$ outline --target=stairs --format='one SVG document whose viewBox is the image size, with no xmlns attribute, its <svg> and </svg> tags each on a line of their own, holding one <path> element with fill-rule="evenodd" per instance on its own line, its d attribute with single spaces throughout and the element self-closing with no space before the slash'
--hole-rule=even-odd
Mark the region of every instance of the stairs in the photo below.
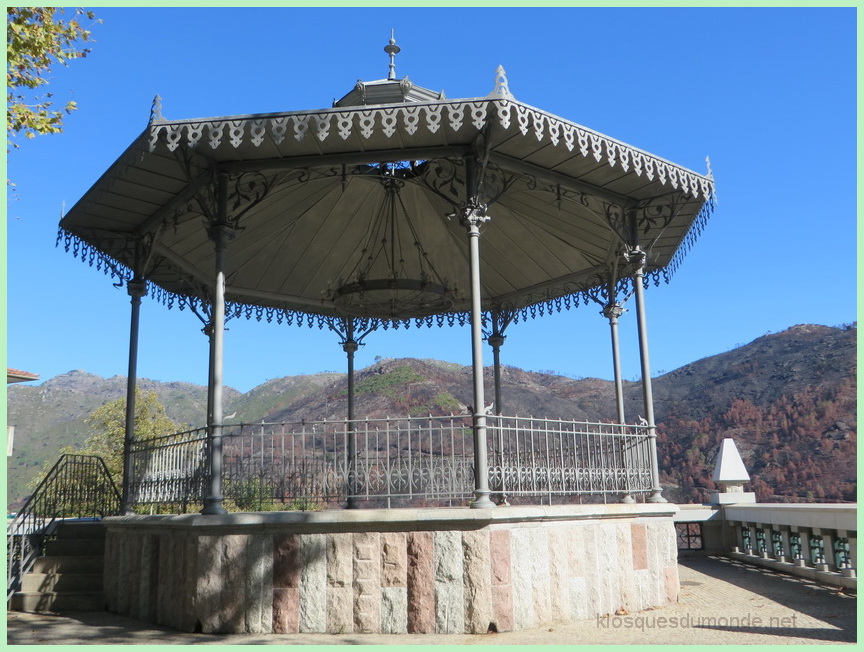
<svg viewBox="0 0 864 652">
<path fill-rule="evenodd" d="M 47 542 L 45 555 L 37 559 L 31 571 L 22 577 L 22 590 L 12 595 L 9 606 L 12 610 L 28 612 L 104 611 L 103 576 L 105 529 L 100 521 L 66 521 L 59 526 L 56 538 Z"/>
</svg>

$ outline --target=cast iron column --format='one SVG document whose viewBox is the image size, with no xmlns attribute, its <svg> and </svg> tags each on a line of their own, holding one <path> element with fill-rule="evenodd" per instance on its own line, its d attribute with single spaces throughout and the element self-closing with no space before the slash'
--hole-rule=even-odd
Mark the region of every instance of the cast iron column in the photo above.
<svg viewBox="0 0 864 652">
<path fill-rule="evenodd" d="M 618 319 L 625 312 L 623 308 L 619 303 L 612 301 L 603 309 L 602 313 L 609 321 L 610 327 L 613 358 L 613 367 L 615 387 L 617 415 L 618 423 L 623 425 L 625 421 L 623 398 L 623 384 L 621 372 L 620 352 L 618 332 Z"/>
<path fill-rule="evenodd" d="M 500 348 L 503 344 L 506 337 L 500 333 L 497 315 L 493 315 L 494 324 L 493 332 L 487 339 L 493 350 L 495 394 L 495 414 L 499 417 L 503 414 L 501 392 Z M 501 419 L 497 419 L 498 435 L 496 445 L 498 458 L 496 462 L 499 468 L 500 480 L 500 487 L 495 488 L 501 492 L 498 501 L 498 505 L 508 505 L 506 490 L 504 486 L 504 446 L 503 431 Z"/>
<path fill-rule="evenodd" d="M 489 220 L 484 211 L 474 207 L 468 207 L 464 213 L 464 225 L 468 228 L 469 243 L 471 290 L 471 320 L 474 393 L 474 451 L 475 499 L 471 506 L 475 508 L 495 507 L 491 500 L 488 479 L 487 438 L 483 376 L 482 348 L 483 344 L 482 329 L 479 241 L 480 232 L 479 228 L 481 224 Z"/>
<path fill-rule="evenodd" d="M 223 505 L 222 483 L 223 463 L 222 446 L 223 400 L 224 331 L 225 315 L 225 280 L 226 250 L 231 228 L 227 218 L 227 173 L 219 173 L 217 185 L 218 212 L 216 221 L 208 230 L 208 235 L 214 243 L 215 255 L 215 280 L 211 310 L 210 375 L 208 391 L 210 411 L 208 427 L 209 434 L 210 480 L 209 494 L 204 501 L 203 514 L 223 514 L 228 512 Z"/>
<path fill-rule="evenodd" d="M 500 347 L 504 344 L 506 337 L 498 332 L 496 323 L 495 329 L 491 335 L 486 339 L 493 350 L 494 372 L 495 398 L 495 414 L 499 415 L 503 414 L 502 406 L 501 387 Z"/>
<path fill-rule="evenodd" d="M 650 464 L 652 483 L 652 494 L 647 498 L 647 502 L 662 503 L 668 502 L 663 496 L 659 480 L 659 470 L 657 457 L 656 434 L 648 346 L 643 285 L 644 267 L 647 254 L 637 246 L 629 255 L 638 264 L 634 276 L 634 288 L 637 312 L 637 322 L 641 367 L 644 406 L 648 430 Z"/>
<path fill-rule="evenodd" d="M 134 442 L 135 429 L 138 343 L 139 337 L 140 309 L 142 297 L 147 293 L 147 283 L 136 274 L 134 278 L 127 282 L 127 291 L 131 299 L 131 312 L 126 404 L 124 444 L 123 449 L 123 469 L 121 503 L 120 513 L 124 515 L 130 515 L 134 513 L 131 502 L 130 488 L 133 470 L 131 456 L 131 447 Z"/>
<path fill-rule="evenodd" d="M 354 420 L 355 416 L 354 407 L 354 355 L 360 346 L 354 339 L 353 319 L 348 319 L 346 323 L 346 338 L 342 346 L 347 356 L 348 376 L 348 385 L 347 446 L 347 458 L 348 489 L 347 508 L 356 508 L 356 437 Z"/>
<path fill-rule="evenodd" d="M 618 333 L 618 319 L 624 312 L 623 307 L 613 299 L 603 309 L 602 314 L 609 319 L 612 343 L 614 378 L 616 394 L 617 423 L 624 427 L 625 421 L 623 399 L 623 384 L 621 374 L 620 353 Z M 632 450 L 628 445 L 624 444 L 621 451 L 621 464 L 626 473 L 632 465 Z M 630 492 L 625 490 L 622 494 L 620 502 L 631 504 L 636 502 Z"/>
</svg>

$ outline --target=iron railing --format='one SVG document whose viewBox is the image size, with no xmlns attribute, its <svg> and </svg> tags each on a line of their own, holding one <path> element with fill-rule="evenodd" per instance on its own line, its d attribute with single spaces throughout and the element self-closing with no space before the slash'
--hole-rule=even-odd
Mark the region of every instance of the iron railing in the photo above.
<svg viewBox="0 0 864 652">
<path fill-rule="evenodd" d="M 54 465 L 16 516 L 7 525 L 7 598 L 20 588 L 21 578 L 32 566 L 36 559 L 41 555 L 48 540 L 53 537 L 59 524 L 65 519 L 92 517 L 102 518 L 120 513 L 120 494 L 104 462 L 100 457 L 70 454 L 64 454 Z"/>
<path fill-rule="evenodd" d="M 644 426 L 513 417 L 488 417 L 490 488 L 506 496 L 548 497 L 551 502 L 553 496 L 600 496 L 607 500 L 611 495 L 634 495 L 650 492 L 652 488 L 650 464 L 648 428 Z"/>
<path fill-rule="evenodd" d="M 223 490 L 229 508 L 251 511 L 337 507 L 349 502 L 358 506 L 381 507 L 466 504 L 473 499 L 473 420 L 468 416 L 394 418 L 290 423 L 266 423 L 225 426 L 223 430 Z M 614 494 L 643 494 L 651 490 L 648 428 L 644 427 L 557 420 L 488 416 L 487 431 L 490 488 L 499 501 L 515 497 L 520 502 L 591 496 L 604 500 Z M 148 504 L 175 511 L 185 511 L 203 502 L 208 485 L 207 429 L 200 429 L 134 443 L 130 496 L 134 505 Z M 349 438 L 354 440 L 355 459 L 349 459 Z"/>
<path fill-rule="evenodd" d="M 130 448 L 132 476 L 129 483 L 130 501 L 132 505 L 165 505 L 182 512 L 187 511 L 188 506 L 202 503 L 208 482 L 209 468 L 207 453 L 208 440 L 206 427 L 155 438 L 134 442 Z"/>
</svg>

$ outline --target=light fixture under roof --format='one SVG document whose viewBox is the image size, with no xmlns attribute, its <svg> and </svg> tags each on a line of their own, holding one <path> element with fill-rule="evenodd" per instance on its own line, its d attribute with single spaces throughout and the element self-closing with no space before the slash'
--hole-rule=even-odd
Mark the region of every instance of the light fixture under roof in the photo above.
<svg viewBox="0 0 864 652">
<path fill-rule="evenodd" d="M 326 294 L 339 312 L 347 316 L 370 317 L 393 320 L 423 317 L 449 311 L 453 305 L 456 291 L 439 275 L 431 261 L 400 195 L 405 182 L 402 176 L 412 173 L 410 169 L 400 168 L 395 164 L 381 166 L 381 183 L 384 189 L 384 198 L 368 232 L 357 262 L 346 279 L 340 281 L 337 287 L 328 289 Z M 414 258 L 409 265 L 406 256 Z"/>
</svg>

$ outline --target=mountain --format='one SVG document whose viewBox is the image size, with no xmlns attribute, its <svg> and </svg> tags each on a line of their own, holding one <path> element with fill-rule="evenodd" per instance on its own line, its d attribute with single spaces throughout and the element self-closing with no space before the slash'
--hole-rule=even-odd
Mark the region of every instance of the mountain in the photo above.
<svg viewBox="0 0 864 652">
<path fill-rule="evenodd" d="M 838 328 L 800 324 L 780 333 L 766 335 L 738 349 L 697 361 L 656 379 L 653 383 L 658 426 L 658 459 L 668 498 L 680 502 L 697 502 L 706 499 L 715 486 L 710 480 L 715 454 L 723 437 L 734 437 L 753 481 L 750 486 L 760 501 L 856 501 L 857 411 L 856 376 L 857 329 L 854 325 Z"/>
<path fill-rule="evenodd" d="M 661 476 L 668 499 L 680 502 L 702 502 L 714 488 L 710 479 L 715 453 L 723 437 L 734 437 L 749 469 L 759 500 L 855 500 L 855 469 L 857 410 L 855 387 L 857 328 L 802 325 L 764 336 L 744 346 L 690 364 L 653 379 Z M 16 506 L 26 494 L 26 482 L 65 445 L 80 445 L 89 434 L 84 420 L 98 406 L 125 395 L 125 377 L 105 378 L 74 370 L 36 386 L 16 385 L 8 387 L 8 423 L 16 425 L 14 456 L 8 462 L 9 503 Z M 365 417 L 466 413 L 472 400 L 471 367 L 434 360 L 388 359 L 356 372 L 355 414 Z M 347 411 L 347 382 L 344 374 L 321 373 L 273 379 L 244 394 L 225 388 L 226 414 L 236 413 L 231 422 L 344 419 Z M 506 366 L 502 370 L 502 398 L 504 414 L 597 421 L 614 419 L 614 383 L 592 378 L 578 380 Z M 156 392 L 172 419 L 195 427 L 202 424 L 206 410 L 206 388 L 185 383 L 163 383 L 141 379 L 141 389 Z M 640 382 L 624 382 L 625 406 L 629 422 L 643 413 Z M 493 396 L 492 367 L 486 369 L 487 403 Z"/>
</svg>

